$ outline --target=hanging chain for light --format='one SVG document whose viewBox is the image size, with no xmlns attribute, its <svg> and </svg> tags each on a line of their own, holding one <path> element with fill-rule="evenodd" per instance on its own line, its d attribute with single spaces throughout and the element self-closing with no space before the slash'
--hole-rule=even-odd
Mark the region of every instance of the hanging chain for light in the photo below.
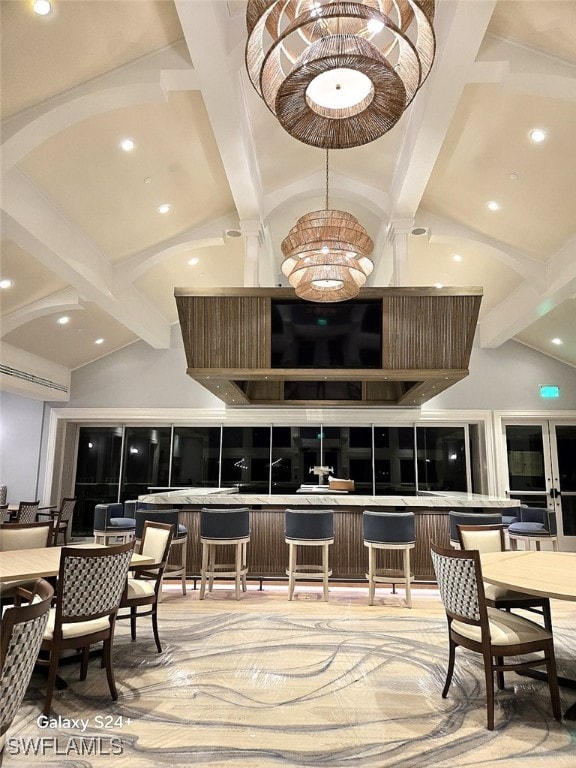
<svg viewBox="0 0 576 768">
<path fill-rule="evenodd" d="M 325 209 L 329 211 L 329 151 L 327 147 L 326 151 L 325 174 L 325 183 L 326 187 L 325 198 Z"/>
</svg>

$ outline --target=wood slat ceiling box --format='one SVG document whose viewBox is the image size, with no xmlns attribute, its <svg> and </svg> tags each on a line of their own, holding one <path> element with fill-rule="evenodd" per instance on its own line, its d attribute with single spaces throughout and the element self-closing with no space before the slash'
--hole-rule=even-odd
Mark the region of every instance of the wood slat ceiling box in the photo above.
<svg viewBox="0 0 576 768">
<path fill-rule="evenodd" d="M 304 367 L 282 368 L 272 364 L 272 306 L 275 301 L 311 305 L 295 298 L 293 290 L 288 288 L 252 288 L 196 290 L 187 288 L 175 288 L 175 295 L 186 356 L 187 374 L 229 405 L 346 405 L 419 406 L 468 375 L 468 367 L 482 296 L 482 288 L 404 288 L 364 288 L 355 301 L 377 302 L 381 310 L 381 366 L 368 368 L 334 367 Z M 334 304 L 313 304 L 324 312 Z"/>
</svg>

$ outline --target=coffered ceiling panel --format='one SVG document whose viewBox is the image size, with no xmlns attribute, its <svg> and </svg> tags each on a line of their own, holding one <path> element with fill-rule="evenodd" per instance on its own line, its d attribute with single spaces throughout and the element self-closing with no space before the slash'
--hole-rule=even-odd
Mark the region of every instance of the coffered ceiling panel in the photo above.
<svg viewBox="0 0 576 768">
<path fill-rule="evenodd" d="M 489 28 L 490 33 L 524 44 L 536 50 L 574 62 L 576 41 L 576 3 L 570 0 L 507 0 L 499 2 L 494 12 Z"/>
<path fill-rule="evenodd" d="M 9 289 L 2 291 L 0 298 L 3 316 L 24 308 L 32 303 L 45 298 L 68 287 L 68 283 L 60 278 L 50 270 L 44 267 L 32 256 L 25 250 L 6 238 L 2 238 L 0 246 L 0 280 L 8 279 L 13 281 L 13 285 Z"/>
<path fill-rule="evenodd" d="M 96 243 L 110 261 L 114 262 L 228 212 L 233 204 L 216 145 L 210 130 L 201 95 L 197 92 L 172 94 L 167 103 L 135 106 L 97 116 L 62 131 L 30 153 L 19 166 L 30 180 L 50 198 L 58 208 Z M 137 142 L 133 152 L 123 152 L 118 145 L 127 136 Z M 172 207 L 167 215 L 159 215 L 157 208 L 166 203 Z"/>
<path fill-rule="evenodd" d="M 41 19 L 32 12 L 32 3 L 21 0 L 3 0 L 0 4 L 0 23 L 2 30 L 1 60 L 2 66 L 2 118 L 6 117 L 165 46 L 182 37 L 182 30 L 173 3 L 162 0 L 113 0 L 100 0 L 55 2 L 53 13 Z"/>
</svg>

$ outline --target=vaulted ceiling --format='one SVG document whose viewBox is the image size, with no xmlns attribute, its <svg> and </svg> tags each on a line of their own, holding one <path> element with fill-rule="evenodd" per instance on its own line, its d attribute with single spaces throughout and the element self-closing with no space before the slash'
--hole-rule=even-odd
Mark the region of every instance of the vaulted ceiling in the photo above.
<svg viewBox="0 0 576 768">
<path fill-rule="evenodd" d="M 158 350 L 169 346 L 170 326 L 177 321 L 174 287 L 198 288 L 283 285 L 280 243 L 299 215 L 323 206 L 325 152 L 297 142 L 284 131 L 249 84 L 244 65 L 246 3 L 242 0 L 113 0 L 54 0 L 50 16 L 35 16 L 28 2 L 2 0 L 0 7 L 2 142 L 2 227 L 0 278 L 14 283 L 2 292 L 2 357 L 10 366 L 39 373 L 48 380 L 64 381 L 68 372 L 140 339 Z M 497 347 L 511 338 L 576 367 L 576 149 L 576 4 L 571 0 L 438 0 L 436 18 L 437 56 L 431 75 L 398 125 L 371 145 L 330 152 L 330 203 L 354 213 L 376 242 L 370 286 L 483 286 L 484 294 L 477 336 L 482 347 Z M 534 144 L 528 134 L 535 127 L 547 132 L 545 141 Z M 121 140 L 134 139 L 133 151 L 121 151 Z M 486 208 L 491 199 L 500 205 L 496 212 Z M 157 212 L 162 203 L 171 206 L 167 214 Z"/>
</svg>

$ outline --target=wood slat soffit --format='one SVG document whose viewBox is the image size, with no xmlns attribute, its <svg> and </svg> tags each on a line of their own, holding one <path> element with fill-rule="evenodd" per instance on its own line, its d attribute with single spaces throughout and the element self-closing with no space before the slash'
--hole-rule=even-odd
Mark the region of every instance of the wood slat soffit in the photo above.
<svg viewBox="0 0 576 768">
<path fill-rule="evenodd" d="M 295 299 L 293 290 L 284 288 L 246 288 L 199 291 L 176 287 L 175 294 L 187 362 L 187 373 L 228 405 L 346 405 L 419 406 L 468 375 L 468 367 L 482 296 L 482 288 L 370 288 L 362 290 L 357 300 L 336 305 L 305 302 Z M 319 328 L 297 324 L 298 309 L 278 328 L 278 307 L 301 305 Z M 360 310 L 368 304 L 372 310 L 357 327 L 342 321 L 344 306 Z M 356 368 L 351 361 L 368 336 L 374 348 Z M 343 365 L 339 352 L 347 346 L 351 351 Z M 330 350 L 336 350 L 336 361 L 331 360 Z M 305 353 L 302 361 L 296 348 Z M 371 319 L 366 329 L 366 317 Z"/>
</svg>

